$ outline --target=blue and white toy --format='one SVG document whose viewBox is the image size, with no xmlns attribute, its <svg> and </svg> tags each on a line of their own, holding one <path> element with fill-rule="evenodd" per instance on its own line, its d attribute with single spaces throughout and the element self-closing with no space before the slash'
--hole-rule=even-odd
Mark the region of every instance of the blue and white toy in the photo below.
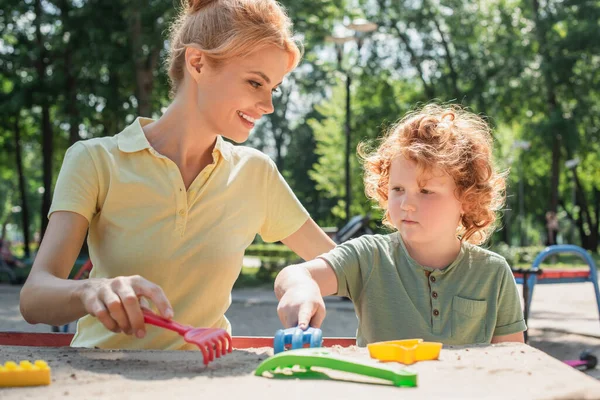
<svg viewBox="0 0 600 400">
<path fill-rule="evenodd" d="M 322 346 L 322 333 L 321 329 L 309 327 L 305 331 L 298 327 L 282 329 L 277 331 L 274 337 L 274 354 L 276 354 L 284 351 L 287 346 L 291 346 L 291 349 L 298 349 L 303 348 L 304 344 L 309 344 L 311 348 L 317 348 Z"/>
</svg>

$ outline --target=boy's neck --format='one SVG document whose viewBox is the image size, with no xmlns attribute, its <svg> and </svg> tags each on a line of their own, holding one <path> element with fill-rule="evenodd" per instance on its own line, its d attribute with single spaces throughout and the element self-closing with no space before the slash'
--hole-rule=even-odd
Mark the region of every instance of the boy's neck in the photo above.
<svg viewBox="0 0 600 400">
<path fill-rule="evenodd" d="M 459 238 L 455 238 L 447 243 L 442 243 L 438 242 L 434 243 L 409 243 L 403 239 L 406 248 L 411 258 L 413 258 L 416 262 L 422 266 L 437 269 L 443 269 L 450 265 L 457 257 L 460 252 L 461 244 Z"/>
</svg>

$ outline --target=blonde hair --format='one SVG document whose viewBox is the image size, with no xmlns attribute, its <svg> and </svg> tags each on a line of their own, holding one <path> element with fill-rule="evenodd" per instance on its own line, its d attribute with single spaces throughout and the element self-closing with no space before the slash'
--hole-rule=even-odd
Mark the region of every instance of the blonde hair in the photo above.
<svg viewBox="0 0 600 400">
<path fill-rule="evenodd" d="M 233 58 L 246 56 L 252 52 L 272 44 L 287 52 L 290 56 L 289 71 L 293 70 L 301 59 L 301 50 L 292 33 L 292 23 L 282 6 L 274 0 L 185 0 L 176 20 L 169 30 L 170 50 L 166 61 L 172 94 L 176 92 L 184 76 L 185 52 L 186 47 L 193 47 L 203 51 L 207 61 L 216 66 Z"/>
<path fill-rule="evenodd" d="M 457 187 L 457 199 L 461 202 L 464 213 L 461 217 L 457 234 L 462 240 L 476 244 L 480 244 L 486 241 L 493 231 L 497 215 L 505 200 L 505 182 L 506 172 L 502 173 L 497 172 L 493 165 L 492 144 L 493 144 L 490 127 L 482 118 L 458 106 L 444 106 L 429 104 L 419 110 L 411 112 L 387 131 L 377 149 L 369 154 L 365 143 L 359 144 L 359 154 L 363 160 L 365 171 L 364 183 L 366 195 L 371 199 L 376 201 L 385 212 L 383 223 L 389 227 L 394 228 L 388 217 L 387 207 L 390 166 L 393 159 L 399 155 L 415 162 L 422 177 L 434 169 L 441 169 L 453 178 Z"/>
</svg>

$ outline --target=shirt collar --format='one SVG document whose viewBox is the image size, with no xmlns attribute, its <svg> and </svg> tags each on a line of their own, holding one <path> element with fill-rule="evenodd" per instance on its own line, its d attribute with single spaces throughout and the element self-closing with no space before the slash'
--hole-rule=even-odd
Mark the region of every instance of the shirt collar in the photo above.
<svg viewBox="0 0 600 400">
<path fill-rule="evenodd" d="M 221 135 L 219 135 L 218 134 L 216 143 L 213 152 L 213 157 L 216 161 L 217 151 L 226 161 L 230 161 L 231 155 L 231 153 L 233 145 L 227 142 L 223 139 Z"/>
<path fill-rule="evenodd" d="M 152 148 L 143 131 L 142 127 L 154 121 L 154 120 L 148 118 L 138 117 L 135 121 L 124 129 L 117 137 L 119 149 L 126 153 L 132 153 Z M 224 140 L 221 135 L 218 135 L 214 149 L 212 154 L 215 161 L 218 159 L 219 155 L 229 162 L 230 158 L 232 145 Z"/>
<path fill-rule="evenodd" d="M 118 136 L 118 146 L 120 150 L 126 153 L 132 153 L 151 148 L 151 146 L 146 137 L 142 129 L 143 126 L 153 122 L 153 120 L 148 118 L 138 117 L 135 121 L 124 129 Z"/>
<path fill-rule="evenodd" d="M 461 244 L 459 253 L 454 261 L 448 266 L 442 269 L 437 268 L 433 268 L 420 265 L 417 261 L 412 258 L 409 253 L 399 232 L 397 231 L 395 234 L 396 238 L 410 264 L 414 267 L 423 269 L 423 270 L 431 272 L 439 272 L 440 274 L 444 274 L 448 272 L 454 268 L 458 264 L 463 260 L 465 253 L 465 247 L 466 245 L 463 241 Z"/>
</svg>

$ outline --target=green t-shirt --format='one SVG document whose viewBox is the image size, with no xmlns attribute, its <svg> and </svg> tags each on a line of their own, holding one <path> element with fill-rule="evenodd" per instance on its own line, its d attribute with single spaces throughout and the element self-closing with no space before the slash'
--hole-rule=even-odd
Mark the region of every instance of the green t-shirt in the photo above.
<svg viewBox="0 0 600 400">
<path fill-rule="evenodd" d="M 337 295 L 349 297 L 353 301 L 359 322 L 357 334 L 357 344 L 362 347 L 371 342 L 416 338 L 456 345 L 491 342 L 492 337 L 516 333 L 526 330 L 517 287 L 511 271 L 505 259 L 497 254 L 468 243 L 463 243 L 459 255 L 452 264 L 441 270 L 421 266 L 408 254 L 399 232 L 387 235 L 368 235 L 343 243 L 321 257 L 335 270 L 338 282 Z"/>
</svg>

